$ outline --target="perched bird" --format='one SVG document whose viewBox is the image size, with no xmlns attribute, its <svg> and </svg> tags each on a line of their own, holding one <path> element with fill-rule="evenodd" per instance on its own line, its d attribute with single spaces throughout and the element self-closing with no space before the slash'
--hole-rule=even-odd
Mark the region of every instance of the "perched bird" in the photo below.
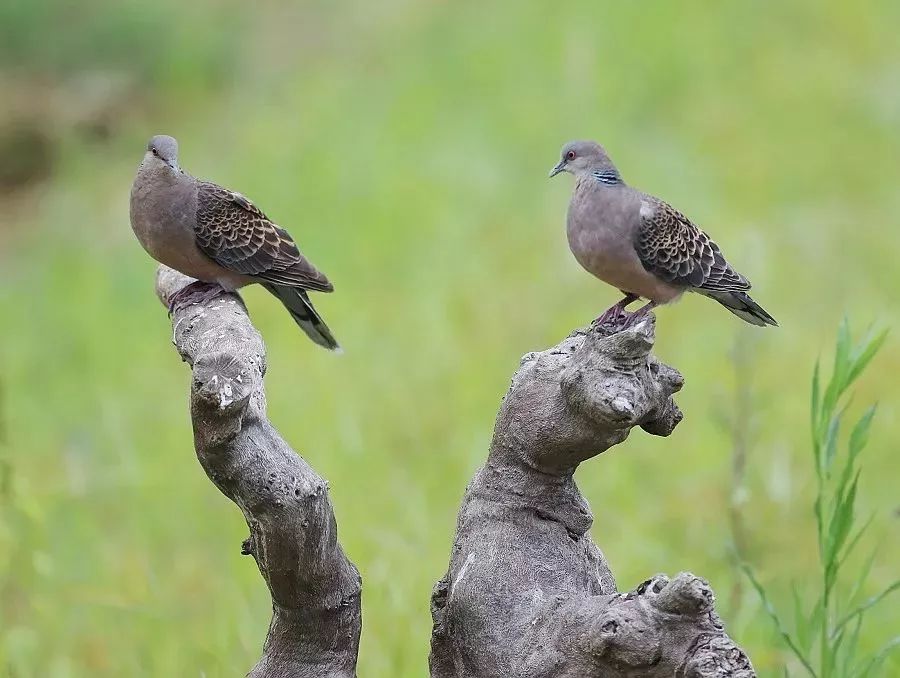
<svg viewBox="0 0 900 678">
<path fill-rule="evenodd" d="M 331 350 L 339 350 L 339 345 L 311 303 L 307 291 L 331 292 L 334 288 L 327 278 L 301 254 L 291 236 L 272 221 L 246 197 L 210 182 L 196 179 L 178 167 L 178 142 L 170 136 L 161 135 L 151 138 L 131 189 L 130 214 L 132 229 L 145 250 L 159 262 L 205 283 L 217 283 L 230 292 L 252 283 L 259 283 L 280 300 L 303 331 L 317 344 Z M 184 303 L 199 293 L 188 285 L 172 304 Z"/>
<path fill-rule="evenodd" d="M 550 173 L 550 178 L 562 172 L 569 172 L 577 178 L 567 215 L 567 235 L 570 248 L 578 262 L 590 273 L 621 290 L 625 297 L 598 318 L 599 322 L 619 322 L 621 314 L 626 316 L 625 325 L 633 324 L 656 306 L 675 301 L 687 290 L 713 298 L 744 321 L 758 326 L 777 325 L 775 319 L 749 296 L 750 282 L 731 267 L 717 245 L 697 226 L 667 203 L 627 185 L 601 145 L 591 141 L 574 141 L 563 146 L 560 160 Z M 647 304 L 630 315 L 624 309 L 639 298 L 648 299 Z"/>
</svg>

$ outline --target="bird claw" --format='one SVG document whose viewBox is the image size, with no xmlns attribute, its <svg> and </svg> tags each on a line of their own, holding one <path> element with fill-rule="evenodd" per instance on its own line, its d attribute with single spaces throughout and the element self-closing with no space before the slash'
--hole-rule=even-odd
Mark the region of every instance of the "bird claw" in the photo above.
<svg viewBox="0 0 900 678">
<path fill-rule="evenodd" d="M 633 328 L 638 324 L 647 316 L 647 312 L 643 312 L 636 311 L 636 312 L 629 314 L 618 327 L 619 331 Z"/>
<path fill-rule="evenodd" d="M 608 309 L 594 320 L 592 324 L 604 325 L 605 324 L 617 324 L 620 322 L 620 318 L 629 316 L 630 314 L 619 306 L 614 306 Z"/>
<path fill-rule="evenodd" d="M 616 331 L 622 328 L 624 324 L 628 322 L 633 314 L 621 308 L 614 307 L 606 311 L 593 321 L 592 325 L 605 326 Z"/>
<path fill-rule="evenodd" d="M 201 281 L 194 281 L 177 291 L 168 298 L 168 313 L 170 318 L 177 311 L 192 305 L 199 305 L 207 302 L 225 292 L 224 288 L 217 284 L 206 283 Z"/>
<path fill-rule="evenodd" d="M 633 312 L 629 312 L 621 308 L 614 307 L 608 310 L 593 322 L 600 326 L 605 326 L 614 333 L 633 328 L 638 325 L 650 315 L 651 307 L 645 306 Z"/>
<path fill-rule="evenodd" d="M 648 303 L 647 305 L 629 314 L 622 324 L 618 327 L 619 331 L 633 328 L 638 325 L 650 315 L 652 310 L 656 305 L 652 303 Z"/>
<path fill-rule="evenodd" d="M 626 293 L 624 298 L 605 311 L 602 315 L 595 319 L 594 323 L 601 326 L 611 324 L 614 329 L 617 328 L 622 321 L 627 321 L 631 315 L 626 309 L 627 306 L 637 300 L 637 296 L 630 293 Z"/>
</svg>

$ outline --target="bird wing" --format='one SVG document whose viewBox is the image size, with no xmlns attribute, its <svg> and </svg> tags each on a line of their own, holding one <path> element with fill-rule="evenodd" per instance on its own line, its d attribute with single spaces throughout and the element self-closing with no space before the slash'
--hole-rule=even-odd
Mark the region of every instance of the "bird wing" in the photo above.
<svg viewBox="0 0 900 678">
<path fill-rule="evenodd" d="M 662 279 L 673 284 L 713 291 L 743 291 L 751 288 L 749 281 L 730 266 L 714 241 L 688 218 L 665 202 L 651 196 L 644 196 L 641 203 L 640 214 L 641 221 L 635 241 L 636 251 L 645 269 Z"/>
<path fill-rule="evenodd" d="M 199 182 L 195 236 L 199 249 L 224 268 L 270 283 L 320 291 L 332 291 L 333 287 L 324 274 L 319 271 L 301 254 L 289 233 L 274 223 L 246 197 L 210 182 Z"/>
</svg>

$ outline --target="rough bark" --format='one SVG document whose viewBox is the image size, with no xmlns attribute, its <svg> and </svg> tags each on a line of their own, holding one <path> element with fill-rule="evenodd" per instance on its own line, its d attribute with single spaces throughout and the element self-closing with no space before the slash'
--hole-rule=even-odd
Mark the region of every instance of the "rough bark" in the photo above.
<svg viewBox="0 0 900 678">
<path fill-rule="evenodd" d="M 430 661 L 432 678 L 546 677 L 665 678 L 749 677 L 756 675 L 745 653 L 727 636 L 714 608 L 714 594 L 705 580 L 685 572 L 672 579 L 658 574 L 627 593 L 619 593 L 606 559 L 587 533 L 594 519 L 572 476 L 579 464 L 623 441 L 635 425 L 654 435 L 668 436 L 683 417 L 671 396 L 683 386 L 681 374 L 649 355 L 655 338 L 653 316 L 635 327 L 612 335 L 602 326 L 576 332 L 551 350 L 525 355 L 500 409 L 488 458 L 467 487 L 458 517 L 457 531 L 446 576 L 436 584 L 432 596 L 433 628 Z M 651 472 L 665 472 L 663 464 Z"/>
<path fill-rule="evenodd" d="M 361 581 L 358 571 L 343 552 L 337 538 L 337 527 L 326 483 L 284 440 L 266 418 L 266 401 L 263 385 L 266 363 L 264 342 L 250 321 L 240 297 L 206 285 L 206 298 L 199 303 L 176 308 L 173 314 L 173 341 L 181 357 L 192 367 L 191 406 L 196 454 L 210 481 L 242 510 L 251 534 L 242 546 L 242 553 L 252 555 L 271 593 L 273 614 L 261 658 L 249 674 L 253 678 L 355 677 L 361 625 Z M 162 266 L 157 273 L 157 293 L 164 304 L 194 280 Z"/>
<path fill-rule="evenodd" d="M 653 317 L 634 328 L 610 335 L 601 326 L 576 332 L 554 348 L 525 356 L 500 410 L 488 459 L 469 484 L 462 503 L 448 573 L 435 587 L 432 597 L 433 634 L 430 661 L 432 678 L 514 676 L 518 678 L 597 676 L 620 678 L 755 676 L 747 657 L 726 634 L 714 608 L 714 593 L 703 579 L 684 572 L 672 579 L 657 574 L 628 593 L 619 593 L 607 562 L 588 534 L 593 518 L 572 477 L 579 464 L 623 441 L 635 425 L 654 435 L 669 435 L 682 418 L 671 396 L 681 388 L 682 376 L 650 355 L 654 338 Z M 242 510 L 251 533 L 241 552 L 253 555 L 272 596 L 273 615 L 261 658 L 249 675 L 253 678 L 319 677 L 348 678 L 355 676 L 361 625 L 359 572 L 341 550 L 326 482 L 286 444 L 265 416 L 265 348 L 239 297 L 208 285 L 195 304 L 178 306 L 173 312 L 173 343 L 192 368 L 191 409 L 197 456 L 211 481 Z M 162 266 L 157 275 L 157 293 L 165 305 L 193 280 Z"/>
</svg>

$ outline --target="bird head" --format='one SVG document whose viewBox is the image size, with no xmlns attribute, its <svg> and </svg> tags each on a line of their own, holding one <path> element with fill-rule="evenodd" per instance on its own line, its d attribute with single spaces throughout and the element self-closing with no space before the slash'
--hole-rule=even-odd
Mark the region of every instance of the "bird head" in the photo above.
<svg viewBox="0 0 900 678">
<path fill-rule="evenodd" d="M 553 177 L 562 172 L 568 172 L 577 176 L 597 170 L 609 170 L 616 171 L 614 165 L 601 145 L 593 141 L 574 141 L 566 144 L 561 151 L 560 160 L 550 172 L 549 177 Z"/>
<path fill-rule="evenodd" d="M 178 143 L 173 137 L 165 135 L 156 135 L 150 139 L 147 145 L 147 149 L 144 160 L 144 165 L 149 168 L 156 168 L 161 169 L 166 167 L 176 174 L 180 174 L 181 170 L 178 164 Z"/>
</svg>

